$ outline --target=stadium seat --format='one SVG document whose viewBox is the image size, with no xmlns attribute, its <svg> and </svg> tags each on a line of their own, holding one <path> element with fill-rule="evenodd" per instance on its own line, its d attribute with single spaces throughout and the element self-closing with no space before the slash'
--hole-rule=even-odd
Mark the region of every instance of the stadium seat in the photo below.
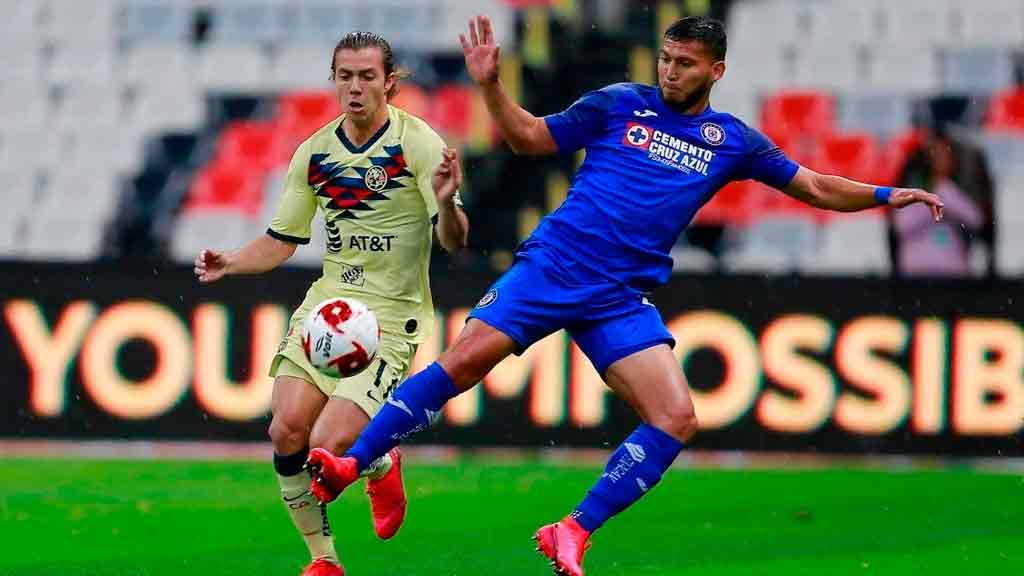
<svg viewBox="0 0 1024 576">
<path fill-rule="evenodd" d="M 216 44 L 205 47 L 199 54 L 198 77 L 200 85 L 207 90 L 223 92 L 248 92 L 257 91 L 271 87 L 270 71 L 267 57 L 260 49 L 249 45 L 224 45 Z"/>
<path fill-rule="evenodd" d="M 119 45 L 130 47 L 146 43 L 168 43 L 186 49 L 186 42 L 190 33 L 191 21 L 191 5 L 177 0 L 120 0 L 115 23 Z"/>
<path fill-rule="evenodd" d="M 294 9 L 283 2 L 275 2 L 264 0 L 233 0 L 225 2 L 212 3 L 210 40 L 215 43 L 230 44 L 240 44 L 249 43 L 270 44 L 281 40 L 285 37 L 288 30 L 294 26 Z"/>
<path fill-rule="evenodd" d="M 965 48 L 946 48 L 942 54 L 942 87 L 945 91 L 966 94 L 986 93 L 1001 90 L 1013 84 L 1014 64 L 1009 50 L 1003 47 L 983 46 L 973 46 Z"/>
<path fill-rule="evenodd" d="M 1017 87 L 1005 90 L 993 95 L 986 114 L 985 125 L 987 129 L 998 131 L 1024 131 L 1024 88 Z"/>
<path fill-rule="evenodd" d="M 231 165 L 244 165 L 254 172 L 264 172 L 276 165 L 280 156 L 277 147 L 282 141 L 277 136 L 275 124 L 267 121 L 236 121 L 227 125 L 219 135 L 213 160 L 214 163 L 223 163 Z"/>
<path fill-rule="evenodd" d="M 476 105 L 474 90 L 467 86 L 456 84 L 449 84 L 440 87 L 432 92 L 431 97 L 432 108 L 429 117 L 433 119 L 435 123 L 434 128 L 457 141 L 464 141 L 469 137 L 473 116 L 472 111 Z"/>
<path fill-rule="evenodd" d="M 1005 131 L 993 131 L 975 135 L 974 141 L 983 149 L 986 159 L 998 184 L 1003 180 L 1002 175 L 1008 175 L 1014 176 L 1024 169 L 1024 133 L 1017 133 Z"/>
<path fill-rule="evenodd" d="M 262 206 L 262 181 L 264 173 L 254 174 L 250 166 L 243 164 L 214 163 L 207 166 L 196 175 L 189 190 L 184 212 L 211 210 L 235 212 L 250 217 L 259 214 Z"/>
<path fill-rule="evenodd" d="M 125 109 L 125 98 L 120 86 L 106 82 L 91 80 L 68 85 L 63 91 L 62 102 L 52 120 L 55 125 L 62 128 L 77 126 L 91 126 L 101 128 L 112 127 L 123 120 Z"/>
<path fill-rule="evenodd" d="M 403 81 L 398 93 L 391 102 L 392 105 L 423 119 L 430 123 L 432 122 L 431 112 L 431 101 L 424 90 L 416 84 L 407 81 Z"/>
<path fill-rule="evenodd" d="M 175 85 L 196 86 L 195 58 L 192 51 L 171 43 L 148 43 L 139 45 L 127 51 L 119 63 L 117 72 L 119 80 L 126 84 L 151 89 L 155 87 L 172 89 Z"/>
<path fill-rule="evenodd" d="M 865 182 L 872 182 L 877 181 L 880 162 L 880 154 L 877 141 L 868 133 L 848 133 L 825 136 L 820 142 L 814 161 L 809 166 L 820 172 L 842 175 L 855 180 Z"/>
<path fill-rule="evenodd" d="M 897 2 L 886 2 L 880 5 L 883 25 L 881 37 L 875 39 L 881 42 L 914 47 L 924 45 L 931 46 L 949 43 L 951 39 L 956 37 L 956 13 L 957 5 L 965 3 L 958 0 L 901 0 Z"/>
<path fill-rule="evenodd" d="M 759 203 L 755 197 L 760 191 L 757 184 L 752 181 L 740 181 L 729 184 L 723 188 L 706 204 L 700 209 L 693 220 L 694 224 L 713 225 L 745 225 L 751 217 L 751 207 Z"/>
<path fill-rule="evenodd" d="M 260 234 L 266 228 L 266 223 L 261 223 L 251 216 L 226 207 L 203 206 L 191 209 L 181 215 L 176 223 L 170 243 L 170 251 L 173 260 L 183 264 L 191 263 L 201 249 L 227 250 L 236 248 Z"/>
<path fill-rule="evenodd" d="M 700 248 L 685 245 L 681 246 L 677 246 L 673 247 L 670 254 L 673 260 L 673 272 L 684 272 L 707 273 L 713 272 L 716 266 L 715 258 L 708 252 Z"/>
<path fill-rule="evenodd" d="M 4 4 L 4 16 L 0 21 L 0 47 L 6 49 L 17 46 L 24 47 L 35 45 L 39 33 L 37 26 L 40 5 L 36 2 L 9 2 Z M 5 66 L 11 62 L 6 61 Z"/>
<path fill-rule="evenodd" d="M 27 223 L 27 234 L 23 241 L 24 245 L 22 255 L 30 259 L 56 261 L 86 261 L 99 258 L 105 233 L 105 222 L 90 221 L 77 218 L 73 215 L 64 213 L 47 213 L 40 215 L 34 215 Z"/>
<path fill-rule="evenodd" d="M 114 47 L 113 42 L 108 40 L 94 46 L 80 47 L 70 43 L 63 43 L 55 46 L 52 60 L 46 71 L 46 75 L 49 81 L 56 84 L 64 84 L 80 82 L 106 82 L 112 78 L 114 66 Z"/>
<path fill-rule="evenodd" d="M 817 45 L 827 43 L 845 50 L 853 50 L 877 37 L 881 31 L 881 2 L 877 0 L 860 0 L 853 2 L 835 0 L 820 2 L 800 2 L 805 12 L 810 29 L 802 36 L 808 44 Z"/>
<path fill-rule="evenodd" d="M 835 123 L 834 98 L 825 92 L 809 91 L 782 91 L 768 96 L 762 104 L 761 117 L 761 128 L 767 134 L 776 139 L 786 139 L 792 135 L 817 137 L 832 133 Z"/>
<path fill-rule="evenodd" d="M 111 49 L 115 47 L 114 33 L 116 4 L 114 0 L 92 0 L 85 2 L 78 0 L 49 0 L 42 2 L 38 32 L 40 37 L 60 48 L 69 48 L 75 51 L 84 51 L 94 54 L 98 48 Z"/>
<path fill-rule="evenodd" d="M 909 94 L 934 92 L 938 88 L 941 77 L 938 58 L 932 45 L 925 42 L 914 44 L 906 40 L 895 42 L 879 42 L 869 43 L 867 49 L 868 73 L 863 77 L 862 88 L 866 90 L 885 92 L 900 92 Z"/>
<path fill-rule="evenodd" d="M 795 271 L 801 261 L 817 251 L 818 235 L 817 225 L 810 219 L 785 215 L 765 216 L 755 221 L 747 228 L 739 232 L 740 236 L 738 249 L 727 251 L 723 256 L 723 264 L 728 271 L 737 272 L 759 272 L 782 273 Z"/>
<path fill-rule="evenodd" d="M 962 41 L 968 45 L 998 45 L 1010 47 L 1024 45 L 1024 9 L 1018 0 L 960 1 Z"/>
<path fill-rule="evenodd" d="M 278 99 L 276 111 L 274 116 L 280 144 L 278 148 L 278 162 L 288 163 L 297 146 L 323 126 L 341 114 L 335 95 L 329 90 L 322 91 L 303 91 L 284 94 Z"/>
<path fill-rule="evenodd" d="M 126 120 L 133 123 L 145 132 L 182 131 L 195 131 L 206 121 L 206 108 L 202 94 L 194 84 L 169 84 L 164 86 L 155 86 L 145 85 L 138 90 L 133 114 Z"/>
<path fill-rule="evenodd" d="M 884 185 L 895 185 L 904 166 L 911 153 L 921 146 L 924 140 L 924 135 L 921 131 L 914 129 L 909 129 L 892 137 L 886 142 L 884 151 L 880 154 L 879 167 L 877 173 L 877 183 Z"/>
<path fill-rule="evenodd" d="M 271 77 L 274 87 L 284 91 L 320 89 L 325 90 L 331 87 L 329 59 L 334 46 L 326 43 L 301 43 L 299 44 L 286 44 L 278 51 L 271 68 Z"/>
<path fill-rule="evenodd" d="M 861 48 L 857 45 L 841 44 L 831 40 L 824 40 L 820 42 L 802 44 L 796 52 L 795 65 L 795 74 L 792 78 L 791 85 L 803 88 L 812 88 L 839 91 L 853 90 L 860 85 L 864 66 Z"/>
<path fill-rule="evenodd" d="M 911 127 L 913 118 L 913 108 L 910 99 L 901 93 L 888 93 L 858 92 L 854 91 L 841 94 L 838 100 L 837 120 L 839 132 L 869 132 L 878 137 L 887 137 L 906 130 Z"/>
<path fill-rule="evenodd" d="M 887 227 L 884 216 L 875 210 L 872 214 L 847 215 L 833 218 L 824 224 L 820 236 L 820 250 L 802 259 L 800 269 L 807 273 L 831 275 L 888 275 L 891 268 L 888 245 Z"/>
<path fill-rule="evenodd" d="M 50 111 L 50 96 L 46 85 L 40 82 L 7 79 L 0 81 L 0 127 L 9 129 L 21 127 L 37 128 L 47 122 Z"/>
</svg>

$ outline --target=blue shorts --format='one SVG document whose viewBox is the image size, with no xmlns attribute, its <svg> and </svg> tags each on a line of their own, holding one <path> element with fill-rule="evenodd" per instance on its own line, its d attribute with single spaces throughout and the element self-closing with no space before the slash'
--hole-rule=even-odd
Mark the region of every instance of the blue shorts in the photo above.
<svg viewBox="0 0 1024 576">
<path fill-rule="evenodd" d="M 496 281 L 470 313 L 469 318 L 476 318 L 506 334 L 520 346 L 519 354 L 535 342 L 560 329 L 565 329 L 603 377 L 609 366 L 618 360 L 639 351 L 664 343 L 674 346 L 675 340 L 665 326 L 657 309 L 637 291 L 588 271 L 579 264 L 560 259 L 542 244 L 531 242 L 518 251 L 514 265 Z"/>
</svg>

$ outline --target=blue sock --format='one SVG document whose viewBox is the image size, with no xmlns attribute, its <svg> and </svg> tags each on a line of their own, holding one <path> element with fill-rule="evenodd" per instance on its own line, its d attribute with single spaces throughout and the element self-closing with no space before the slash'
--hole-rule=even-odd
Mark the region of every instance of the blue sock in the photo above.
<svg viewBox="0 0 1024 576">
<path fill-rule="evenodd" d="M 641 424 L 612 455 L 601 477 L 593 486 L 572 515 L 585 530 L 592 532 L 601 527 L 608 519 L 624 510 L 655 486 L 683 448 L 681 442 L 663 431 L 647 424 Z"/>
<path fill-rule="evenodd" d="M 452 380 L 439 364 L 435 362 L 423 370 L 411 377 L 398 387 L 390 398 L 362 432 L 354 444 L 344 455 L 356 458 L 361 473 L 368 465 L 413 434 L 429 427 L 435 416 L 447 401 L 458 393 Z"/>
</svg>

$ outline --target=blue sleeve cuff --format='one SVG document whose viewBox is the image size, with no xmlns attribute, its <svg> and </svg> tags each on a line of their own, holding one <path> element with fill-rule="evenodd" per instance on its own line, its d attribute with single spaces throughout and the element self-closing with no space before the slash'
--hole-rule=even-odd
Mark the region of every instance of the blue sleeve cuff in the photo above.
<svg viewBox="0 0 1024 576">
<path fill-rule="evenodd" d="M 568 148 L 567 144 L 571 136 L 571 128 L 562 116 L 554 114 L 543 118 L 554 141 L 559 151 L 560 152 Z"/>
</svg>

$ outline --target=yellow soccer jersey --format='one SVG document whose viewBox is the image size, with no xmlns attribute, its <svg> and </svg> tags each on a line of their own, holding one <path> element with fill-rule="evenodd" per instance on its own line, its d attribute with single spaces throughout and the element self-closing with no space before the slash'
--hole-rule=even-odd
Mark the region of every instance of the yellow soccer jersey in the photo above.
<svg viewBox="0 0 1024 576">
<path fill-rule="evenodd" d="M 321 287 L 340 296 L 359 298 L 376 312 L 383 330 L 418 343 L 430 332 L 434 318 L 429 278 L 432 231 L 439 210 L 430 180 L 441 160 L 444 142 L 423 120 L 389 105 L 389 120 L 366 144 L 357 147 L 347 139 L 341 127 L 344 115 L 324 126 L 298 147 L 291 161 L 281 202 L 267 233 L 278 239 L 301 244 L 309 243 L 313 216 L 318 207 L 324 212 L 327 238 Z"/>
</svg>

